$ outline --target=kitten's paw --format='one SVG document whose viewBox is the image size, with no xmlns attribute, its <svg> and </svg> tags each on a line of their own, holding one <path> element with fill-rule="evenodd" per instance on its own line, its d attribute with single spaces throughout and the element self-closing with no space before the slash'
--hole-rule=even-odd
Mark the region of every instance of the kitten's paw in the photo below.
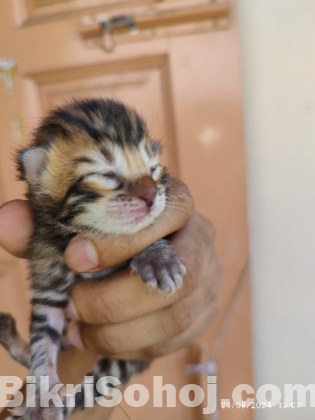
<svg viewBox="0 0 315 420">
<path fill-rule="evenodd" d="M 15 337 L 17 335 L 16 324 L 14 319 L 10 314 L 0 313 L 0 342 L 4 344 L 8 343 L 9 342 L 11 338 Z"/>
<path fill-rule="evenodd" d="M 55 391 L 56 396 L 55 399 L 57 403 L 57 396 L 59 396 L 62 402 L 63 407 L 56 407 L 52 399 L 53 398 L 46 399 L 44 394 L 41 395 L 40 399 L 38 395 L 36 398 L 36 407 L 27 409 L 21 420 L 64 420 L 65 416 L 64 416 L 66 404 L 66 398 L 67 394 L 64 385 L 57 391 Z M 46 400 L 46 406 L 41 407 L 41 402 Z M 52 385 L 50 391 L 54 388 L 52 387 L 58 383 Z"/>
<path fill-rule="evenodd" d="M 64 418 L 63 409 L 61 408 L 53 407 L 49 407 L 47 408 L 41 408 L 39 412 L 37 414 L 40 416 L 38 417 L 31 417 L 31 420 L 63 420 Z"/>
<path fill-rule="evenodd" d="M 181 262 L 178 256 L 172 252 L 171 248 L 167 240 L 161 239 L 150 246 L 132 259 L 130 266 L 133 271 L 139 273 L 144 283 L 151 289 L 157 289 L 164 293 L 173 293 L 182 286 L 183 278 L 186 272 L 186 268 Z"/>
<path fill-rule="evenodd" d="M 27 412 L 26 414 L 27 409 L 25 405 L 23 405 L 15 408 L 11 410 L 8 409 L 8 411 L 11 411 L 11 415 L 10 416 L 5 419 L 7 420 L 23 420 L 21 419 L 25 420 L 30 417 L 28 416 L 27 418 Z"/>
</svg>

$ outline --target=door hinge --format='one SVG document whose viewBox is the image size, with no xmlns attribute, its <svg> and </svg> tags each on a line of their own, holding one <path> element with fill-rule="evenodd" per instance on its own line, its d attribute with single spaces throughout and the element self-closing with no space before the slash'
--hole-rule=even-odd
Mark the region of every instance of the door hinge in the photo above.
<svg viewBox="0 0 315 420">
<path fill-rule="evenodd" d="M 0 58 L 0 76 L 4 79 L 6 91 L 11 94 L 12 94 L 14 90 L 13 79 L 15 72 L 16 66 L 16 62 L 14 59 L 6 58 Z"/>
<path fill-rule="evenodd" d="M 199 24 L 199 32 L 202 24 L 209 22 L 215 23 L 221 21 L 226 22 L 229 15 L 229 6 L 227 2 L 223 3 L 216 3 L 205 5 L 167 10 L 157 9 L 151 9 L 146 13 L 137 15 L 131 14 L 110 17 L 98 16 L 85 18 L 80 29 L 80 35 L 83 40 L 87 41 L 91 40 L 98 41 L 98 46 L 102 47 L 105 51 L 113 51 L 117 38 L 122 39 L 123 36 L 138 35 L 138 40 L 149 39 L 148 32 L 151 34 L 151 38 L 163 36 L 171 36 L 175 33 L 165 29 L 172 27 L 186 26 L 191 23 L 195 27 Z M 146 33 L 145 37 L 139 36 Z M 125 36 L 124 41 L 128 42 Z M 198 29 L 193 31 L 198 33 Z"/>
</svg>

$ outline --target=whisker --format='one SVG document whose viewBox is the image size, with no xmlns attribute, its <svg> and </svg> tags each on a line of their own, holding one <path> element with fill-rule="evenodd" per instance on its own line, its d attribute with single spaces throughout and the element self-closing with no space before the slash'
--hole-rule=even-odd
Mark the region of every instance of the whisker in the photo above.
<svg viewBox="0 0 315 420">
<path fill-rule="evenodd" d="M 175 197 L 179 197 L 191 195 L 191 196 L 194 194 L 191 193 L 187 193 L 189 194 L 180 194 L 168 196 L 167 198 Z"/>
<path fill-rule="evenodd" d="M 177 200 L 170 198 L 166 201 L 169 202 L 173 202 L 180 203 L 184 205 L 185 205 L 185 201 L 184 203 L 183 200 Z M 175 196 L 174 198 L 176 198 Z"/>
<path fill-rule="evenodd" d="M 174 208 L 169 208 L 165 209 L 166 214 L 167 212 L 173 214 L 175 210 L 176 214 L 177 213 L 184 215 L 187 213 L 183 211 L 182 210 L 181 208 L 173 207 Z M 172 210 L 174 211 L 171 211 Z"/>
<path fill-rule="evenodd" d="M 176 204 L 182 206 L 182 207 L 186 207 L 186 204 L 180 201 L 177 201 L 171 200 L 166 203 L 168 205 L 172 204 Z"/>
<path fill-rule="evenodd" d="M 186 213 L 182 210 L 185 210 L 183 208 L 179 207 L 178 207 L 172 206 L 174 207 L 169 207 L 165 210 L 170 210 L 171 209 L 179 211 L 182 211 L 184 213 Z"/>
<path fill-rule="evenodd" d="M 167 205 L 174 204 L 176 204 L 186 207 L 186 203 L 180 200 L 170 200 L 166 202 Z"/>
<path fill-rule="evenodd" d="M 177 182 L 171 187 L 167 187 L 167 190 L 169 190 L 173 189 L 179 184 L 182 182 L 183 182 L 189 178 L 185 178 L 181 180 L 180 180 Z"/>
</svg>

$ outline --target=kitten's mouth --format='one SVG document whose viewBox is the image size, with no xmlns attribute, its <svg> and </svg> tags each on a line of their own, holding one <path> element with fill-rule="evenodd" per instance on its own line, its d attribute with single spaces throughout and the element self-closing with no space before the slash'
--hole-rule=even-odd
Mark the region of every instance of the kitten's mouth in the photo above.
<svg viewBox="0 0 315 420">
<path fill-rule="evenodd" d="M 111 212 L 115 216 L 116 220 L 118 218 L 123 225 L 128 226 L 134 228 L 139 225 L 143 225 L 150 224 L 162 211 L 164 207 L 163 204 L 163 200 L 157 200 L 154 201 L 153 205 L 149 206 L 142 200 L 138 200 L 128 203 L 128 206 L 126 206 L 125 202 L 121 203 L 117 203 L 112 207 Z"/>
<path fill-rule="evenodd" d="M 134 226 L 138 224 L 143 222 L 149 217 L 151 218 L 155 211 L 156 205 L 155 207 L 155 202 L 153 206 L 149 208 L 147 207 L 142 207 L 136 210 L 132 211 L 132 217 L 130 221 Z"/>
</svg>

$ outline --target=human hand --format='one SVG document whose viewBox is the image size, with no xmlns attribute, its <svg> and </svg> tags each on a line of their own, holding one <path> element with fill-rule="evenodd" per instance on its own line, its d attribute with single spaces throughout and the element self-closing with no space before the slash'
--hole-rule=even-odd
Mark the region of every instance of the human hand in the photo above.
<svg viewBox="0 0 315 420">
<path fill-rule="evenodd" d="M 214 248 L 214 229 L 212 224 L 198 213 L 193 211 L 193 202 L 185 184 L 173 182 L 169 208 L 159 217 L 154 225 L 133 235 L 116 238 L 94 238 L 92 243 L 79 236 L 70 243 L 65 253 L 65 258 L 69 267 L 78 272 L 98 271 L 118 264 L 134 256 L 157 240 L 168 235 L 173 249 L 186 267 L 187 271 L 182 288 L 170 296 L 148 290 L 137 275 L 124 270 L 102 280 L 86 280 L 73 286 L 71 293 L 71 299 L 66 315 L 75 320 L 70 325 L 68 336 L 70 341 L 78 347 L 84 347 L 101 355 L 123 359 L 149 359 L 170 353 L 192 342 L 204 331 L 216 314 L 218 306 L 220 267 Z M 25 256 L 33 226 L 28 202 L 18 200 L 7 204 L 0 209 L 0 243 L 6 250 L 19 257 Z"/>
</svg>

